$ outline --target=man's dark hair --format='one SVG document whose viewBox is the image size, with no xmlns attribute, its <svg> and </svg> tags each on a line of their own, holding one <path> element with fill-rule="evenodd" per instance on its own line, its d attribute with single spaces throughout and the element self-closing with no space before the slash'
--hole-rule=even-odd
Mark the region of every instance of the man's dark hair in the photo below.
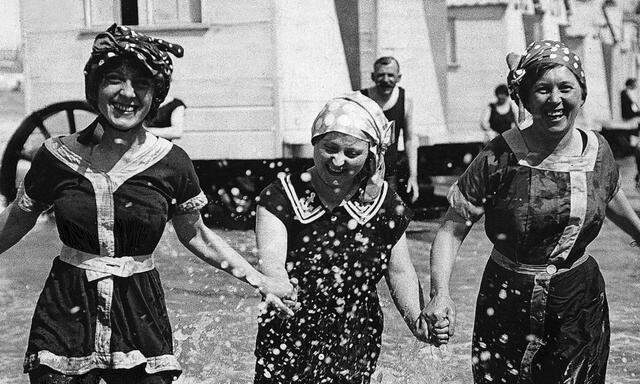
<svg viewBox="0 0 640 384">
<path fill-rule="evenodd" d="M 634 78 L 628 78 L 625 82 L 625 86 L 627 87 L 631 87 L 635 85 L 636 83 L 636 79 Z"/>
<path fill-rule="evenodd" d="M 379 58 L 375 61 L 373 66 L 374 70 L 374 71 L 380 66 L 385 65 L 389 65 L 393 63 L 395 63 L 398 69 L 398 72 L 400 72 L 400 66 L 398 61 L 392 56 L 384 56 Z"/>
</svg>

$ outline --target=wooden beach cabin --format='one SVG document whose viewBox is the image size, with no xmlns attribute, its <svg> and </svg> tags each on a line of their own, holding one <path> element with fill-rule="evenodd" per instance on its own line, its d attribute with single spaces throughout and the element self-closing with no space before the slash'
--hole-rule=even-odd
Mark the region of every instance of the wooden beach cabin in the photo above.
<svg viewBox="0 0 640 384">
<path fill-rule="evenodd" d="M 403 85 L 415 100 L 415 126 L 422 145 L 457 145 L 475 141 L 474 135 L 458 134 L 447 126 L 446 4 L 444 0 L 242 0 L 59 0 L 44 8 L 40 0 L 20 0 L 20 9 L 24 60 L 25 104 L 28 113 L 65 100 L 80 100 L 84 98 L 83 67 L 89 55 L 93 38 L 113 22 L 129 25 L 142 32 L 181 44 L 185 49 L 185 57 L 176 60 L 172 93 L 187 103 L 185 134 L 177 141 L 195 161 L 202 181 L 213 174 L 218 178 L 244 176 L 246 170 L 261 166 L 283 169 L 311 155 L 310 128 L 315 115 L 327 100 L 350 90 L 370 85 L 369 75 L 375 58 L 382 55 L 395 55 L 401 63 Z M 57 132 L 55 123 L 50 134 L 68 134 L 68 127 Z"/>
</svg>

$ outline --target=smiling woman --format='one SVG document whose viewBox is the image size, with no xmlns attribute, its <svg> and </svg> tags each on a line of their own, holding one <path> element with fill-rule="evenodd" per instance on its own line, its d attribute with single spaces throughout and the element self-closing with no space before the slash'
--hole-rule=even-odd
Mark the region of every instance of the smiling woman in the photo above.
<svg viewBox="0 0 640 384">
<path fill-rule="evenodd" d="M 99 112 L 106 120 L 110 126 L 119 131 L 128 131 L 141 126 L 144 120 L 148 118 L 154 95 L 154 87 L 152 75 L 144 66 L 130 59 L 112 60 L 109 65 L 105 66 L 103 78 L 98 87 L 98 97 L 97 104 Z"/>
<path fill-rule="evenodd" d="M 96 37 L 90 58 L 85 68 L 86 98 L 99 114 L 98 118 L 81 132 L 47 140 L 37 153 L 16 199 L 0 215 L 0 253 L 17 243 L 33 227 L 40 212 L 53 207 L 62 248 L 52 267 L 34 312 L 24 366 L 33 384 L 89 383 L 158 384 L 169 383 L 181 373 L 180 365 L 173 353 L 172 333 L 159 274 L 155 268 L 154 251 L 167 223 L 171 219 L 178 238 L 186 248 L 204 261 L 259 289 L 271 305 L 285 316 L 294 314 L 278 297 L 296 298 L 293 286 L 285 279 L 266 277 L 254 269 L 233 249 L 203 224 L 199 211 L 206 203 L 191 161 L 181 148 L 146 131 L 141 123 L 154 113 L 167 94 L 173 69 L 170 53 L 182 57 L 181 46 L 137 33 L 125 27 L 114 25 Z"/>
<path fill-rule="evenodd" d="M 405 233 L 411 214 L 397 194 L 384 179 L 384 153 L 392 138 L 393 127 L 376 103 L 358 92 L 329 101 L 317 117 L 312 128 L 312 143 L 314 147 L 314 166 L 303 174 L 283 174 L 261 192 L 256 224 L 256 235 L 262 269 L 266 275 L 283 278 L 295 278 L 299 284 L 299 308 L 293 317 L 285 320 L 266 313 L 261 319 L 256 344 L 256 367 L 255 384 L 290 383 L 312 384 L 323 383 L 369 383 L 380 353 L 383 322 L 376 286 L 382 277 L 386 279 L 396 306 L 416 338 L 425 342 L 427 338 L 425 324 L 420 316 L 422 296 L 417 276 L 409 257 Z"/>
<path fill-rule="evenodd" d="M 449 295 L 449 279 L 457 251 L 474 223 L 486 214 L 485 227 L 487 235 L 494 246 L 483 274 L 476 306 L 472 350 L 474 383 L 604 383 L 609 351 L 609 318 L 604 282 L 597 261 L 584 251 L 598 234 L 606 215 L 636 241 L 640 240 L 640 222 L 619 186 L 618 170 L 607 142 L 599 134 L 574 127 L 575 119 L 587 95 L 586 81 L 578 56 L 562 43 L 554 41 L 537 41 L 529 46 L 523 56 L 508 55 L 510 70 L 507 78 L 512 97 L 519 103 L 521 126 L 510 129 L 495 138 L 484 148 L 450 190 L 448 197 L 451 205 L 431 247 L 431 301 L 424 311 L 440 343 L 447 343 L 455 325 L 455 307 Z M 531 125 L 523 125 L 524 108 L 532 114 Z M 449 326 L 438 325 L 438 320 L 449 318 Z"/>
</svg>

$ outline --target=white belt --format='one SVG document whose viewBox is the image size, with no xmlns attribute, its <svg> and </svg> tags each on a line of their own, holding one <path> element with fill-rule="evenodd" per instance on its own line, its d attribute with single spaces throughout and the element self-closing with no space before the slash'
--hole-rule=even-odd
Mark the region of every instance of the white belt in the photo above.
<svg viewBox="0 0 640 384">
<path fill-rule="evenodd" d="M 97 255 L 85 252 L 63 245 L 60 254 L 60 260 L 85 270 L 89 281 L 97 280 L 108 276 L 129 277 L 138 273 L 149 271 L 155 268 L 153 254 L 133 256 L 111 257 Z"/>
</svg>

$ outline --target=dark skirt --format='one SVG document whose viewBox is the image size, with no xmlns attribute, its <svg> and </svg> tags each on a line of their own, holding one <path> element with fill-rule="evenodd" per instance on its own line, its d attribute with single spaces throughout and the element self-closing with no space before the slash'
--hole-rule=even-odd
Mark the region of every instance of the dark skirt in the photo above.
<svg viewBox="0 0 640 384">
<path fill-rule="evenodd" d="M 309 384 L 327 383 L 338 384 L 368 384 L 375 369 L 380 352 L 383 327 L 383 316 L 376 291 L 370 289 L 367 295 L 360 296 L 360 300 L 348 303 L 344 307 L 352 310 L 338 311 L 335 307 L 316 302 L 312 305 L 302 297 L 301 302 L 310 304 L 302 307 L 292 318 L 282 319 L 266 315 L 262 316 L 259 324 L 255 350 L 256 362 L 254 384 L 286 384 L 290 383 Z"/>
<path fill-rule="evenodd" d="M 472 350 L 474 383 L 538 383 L 542 384 L 567 383 L 576 383 L 604 384 L 609 349 L 610 331 L 604 280 L 595 259 L 589 257 L 585 262 L 566 272 L 552 276 L 548 283 L 548 289 L 534 290 L 536 276 L 512 272 L 500 266 L 490 259 L 485 269 L 477 301 Z"/>
<path fill-rule="evenodd" d="M 32 322 L 24 368 L 25 372 L 30 372 L 42 366 L 46 366 L 67 375 L 83 374 L 95 369 L 129 369 L 141 365 L 147 373 L 168 372 L 179 375 L 180 367 L 173 354 L 172 333 L 158 271 L 154 269 L 128 277 L 110 277 L 94 281 L 88 281 L 85 271 L 55 258 L 52 268 L 36 306 Z M 102 347 L 107 346 L 106 353 L 103 348 L 97 351 L 96 336 L 101 336 Z M 112 283 L 104 279 L 113 279 Z M 110 288 L 105 292 L 105 286 Z"/>
</svg>

